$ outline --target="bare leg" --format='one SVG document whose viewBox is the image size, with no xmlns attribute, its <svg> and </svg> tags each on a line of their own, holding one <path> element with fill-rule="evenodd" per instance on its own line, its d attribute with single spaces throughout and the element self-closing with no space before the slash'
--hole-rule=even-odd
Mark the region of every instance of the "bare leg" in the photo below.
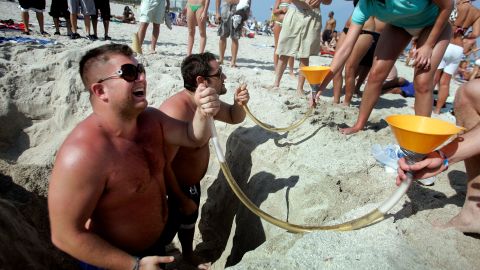
<svg viewBox="0 0 480 270">
<path fill-rule="evenodd" d="M 24 12 L 21 12 L 22 20 L 24 24 L 25 27 L 24 32 L 28 33 L 30 31 L 29 28 L 29 15 L 28 11 Z"/>
<path fill-rule="evenodd" d="M 288 61 L 289 71 L 289 75 L 293 78 L 295 78 L 294 67 L 294 57 L 289 57 Z"/>
<path fill-rule="evenodd" d="M 450 220 L 446 225 L 448 227 L 453 227 L 463 232 L 480 233 L 480 165 L 480 155 L 477 155 L 465 160 L 465 165 L 468 178 L 467 187 L 467 192 L 465 202 L 459 214 Z M 480 86 L 480 80 L 474 80 L 463 85 L 457 92 L 455 99 L 455 115 L 457 119 L 457 124 L 464 127 L 468 130 L 476 129 L 480 128 L 480 93 L 478 89 Z"/>
<path fill-rule="evenodd" d="M 202 14 L 205 7 L 203 7 L 197 11 L 196 16 L 199 31 L 200 39 L 200 53 L 203 53 L 205 50 L 207 38 L 206 33 L 207 22 L 206 21 L 207 17 L 205 17 L 202 21 L 201 18 L 201 14 Z"/>
<path fill-rule="evenodd" d="M 59 18 L 53 18 L 54 25 L 56 30 L 56 33 L 60 33 L 60 22 Z"/>
<path fill-rule="evenodd" d="M 275 77 L 274 87 L 279 87 L 281 79 L 282 79 L 283 73 L 285 71 L 289 56 L 281 55 L 280 54 L 276 68 Z"/>
<path fill-rule="evenodd" d="M 333 79 L 333 103 L 335 104 L 339 104 L 340 102 L 340 98 L 342 90 L 343 84 L 343 78 L 342 74 L 343 68 L 342 66 L 339 71 L 335 75 Z M 339 39 L 337 43 L 337 48 L 340 48 L 345 40 L 346 34 L 342 31 L 340 35 Z"/>
<path fill-rule="evenodd" d="M 219 45 L 219 64 L 223 64 L 224 60 L 225 53 L 227 44 L 227 38 L 221 37 L 220 36 Z"/>
<path fill-rule="evenodd" d="M 71 13 L 70 16 L 71 25 L 71 29 L 72 33 L 77 33 L 77 14 L 73 13 Z"/>
<path fill-rule="evenodd" d="M 278 43 L 279 35 L 281 30 L 281 26 L 277 23 L 276 22 L 273 29 L 274 39 L 274 66 L 275 70 L 278 63 L 278 56 L 276 52 L 277 52 Z"/>
<path fill-rule="evenodd" d="M 153 23 L 152 35 L 151 46 L 151 52 L 155 52 L 158 39 L 160 30 L 160 24 L 157 24 Z"/>
<path fill-rule="evenodd" d="M 301 96 L 304 96 L 304 89 L 303 89 L 305 81 L 305 77 L 300 73 L 299 72 L 297 87 L 297 94 Z M 308 66 L 309 64 L 309 58 L 300 58 L 300 63 L 299 68 L 303 67 L 304 66 Z"/>
<path fill-rule="evenodd" d="M 434 75 L 449 43 L 451 28 L 446 26 L 443 31 L 433 49 L 432 53 L 430 70 L 419 70 L 415 68 L 414 78 L 415 98 L 415 104 L 414 106 L 416 115 L 431 117 L 433 101 L 433 85 Z M 420 48 L 426 40 L 430 32 L 430 28 L 425 31 L 422 31 L 418 40 L 417 48 Z"/>
<path fill-rule="evenodd" d="M 38 20 L 40 32 L 43 34 L 45 32 L 44 27 L 44 17 L 43 12 L 36 12 L 37 22 Z"/>
<path fill-rule="evenodd" d="M 140 47 L 143 44 L 146 33 L 147 27 L 148 27 L 148 23 L 142 22 L 140 22 L 140 25 L 138 33 L 137 33 L 139 41 Z"/>
<path fill-rule="evenodd" d="M 104 30 L 104 36 L 107 37 L 109 32 L 109 20 L 105 20 L 104 18 L 103 22 Z"/>
<path fill-rule="evenodd" d="M 89 15 L 85 15 L 84 13 L 84 22 L 85 26 L 86 34 L 90 35 L 91 34 L 90 25 L 90 17 Z"/>
<path fill-rule="evenodd" d="M 232 58 L 230 66 L 233 67 L 237 67 L 236 60 L 237 62 L 238 47 L 239 49 L 239 43 L 238 39 L 231 38 L 232 43 L 231 46 L 231 50 Z"/>
<path fill-rule="evenodd" d="M 478 73 L 480 67 L 476 65 L 475 65 L 473 70 L 470 76 L 469 81 L 475 80 Z"/>
<path fill-rule="evenodd" d="M 187 11 L 186 15 L 187 19 L 188 35 L 187 50 L 187 56 L 192 54 L 193 47 L 195 38 L 195 30 L 197 22 L 196 14 L 191 9 L 187 7 Z"/>
<path fill-rule="evenodd" d="M 443 106 L 444 106 L 449 95 L 449 88 L 452 75 L 444 72 L 443 73 L 440 80 L 440 84 L 437 101 L 436 106 L 434 113 L 439 114 Z"/>
<path fill-rule="evenodd" d="M 360 90 L 361 87 L 368 75 L 371 67 L 363 66 L 359 66 L 357 74 L 357 79 L 355 85 L 355 94 L 359 97 L 363 96 Z"/>
<path fill-rule="evenodd" d="M 380 96 L 383 83 L 387 77 L 396 60 L 412 37 L 402 29 L 387 24 L 380 37 L 375 52 L 375 57 L 372 66 L 367 84 L 363 95 L 358 118 L 354 126 L 349 128 L 340 129 L 340 132 L 347 135 L 355 133 L 363 129 L 365 126 L 371 113 Z"/>
<path fill-rule="evenodd" d="M 97 33 L 98 20 L 98 16 L 94 15 L 95 16 L 91 16 L 91 20 L 93 29 L 93 34 L 96 36 L 98 36 Z"/>
<path fill-rule="evenodd" d="M 355 90 L 355 80 L 357 76 L 359 69 L 359 65 L 362 59 L 365 55 L 369 49 L 373 41 L 373 37 L 369 34 L 363 34 L 359 36 L 359 37 L 345 65 L 345 95 L 343 105 L 348 106 L 350 105 L 353 94 Z"/>
</svg>

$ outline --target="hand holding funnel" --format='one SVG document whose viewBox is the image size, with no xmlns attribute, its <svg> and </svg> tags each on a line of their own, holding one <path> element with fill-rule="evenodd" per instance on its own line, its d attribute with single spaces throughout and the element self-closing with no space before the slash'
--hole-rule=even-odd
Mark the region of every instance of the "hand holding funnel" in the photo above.
<svg viewBox="0 0 480 270">
<path fill-rule="evenodd" d="M 324 80 L 330 71 L 330 67 L 324 66 L 305 66 L 300 68 L 300 70 L 309 83 L 311 87 L 311 92 L 313 103 L 315 104 L 316 93 L 322 90 L 320 88 Z"/>
<path fill-rule="evenodd" d="M 463 129 L 445 121 L 422 116 L 408 115 L 393 115 L 386 118 L 387 123 L 389 124 L 402 150 L 406 156 L 406 163 L 411 164 L 420 161 L 429 153 L 433 151 L 454 135 L 465 129 Z M 411 179 L 413 176 L 411 172 L 407 172 L 407 178 Z"/>
</svg>

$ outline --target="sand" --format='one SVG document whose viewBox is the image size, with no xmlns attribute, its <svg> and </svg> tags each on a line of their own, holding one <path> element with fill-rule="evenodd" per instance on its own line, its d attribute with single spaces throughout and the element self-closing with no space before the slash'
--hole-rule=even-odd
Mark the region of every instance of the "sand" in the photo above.
<svg viewBox="0 0 480 270">
<path fill-rule="evenodd" d="M 196 251 L 213 261 L 213 269 L 223 269 L 229 266 L 238 269 L 479 269 L 480 261 L 478 254 L 479 239 L 451 229 L 443 230 L 436 228 L 433 224 L 445 223 L 458 212 L 465 198 L 466 176 L 463 164 L 456 164 L 439 176 L 435 186 L 429 187 L 414 184 L 407 194 L 384 221 L 364 229 L 352 232 L 318 232 L 307 234 L 291 234 L 258 218 L 241 205 L 230 190 L 212 151 L 209 169 L 202 183 L 202 210 L 195 239 Z M 394 95 L 383 95 L 371 116 L 366 130 L 350 137 L 338 133 L 338 128 L 355 123 L 360 100 L 355 98 L 350 108 L 331 104 L 332 94 L 330 89 L 325 94 L 315 112 L 300 128 L 285 134 L 270 133 L 260 128 L 249 119 L 238 125 L 216 124 L 227 161 L 237 182 L 253 202 L 263 210 L 280 219 L 299 224 L 317 225 L 339 223 L 362 215 L 374 209 L 395 190 L 394 174 L 388 173 L 370 154 L 373 144 L 385 145 L 396 142 L 384 118 L 392 114 L 413 114 L 413 99 Z M 72 40 L 65 36 L 53 37 L 58 43 L 50 45 L 1 43 L 0 51 L 0 269 L 75 269 L 72 259 L 54 248 L 50 242 L 46 201 L 48 182 L 56 151 L 73 127 L 91 112 L 88 96 L 82 85 L 78 72 L 78 61 L 87 50 L 105 43 L 104 41 Z M 251 95 L 249 107 L 259 119 L 276 126 L 286 126 L 303 116 L 307 109 L 306 100 L 295 95 L 296 81 L 285 74 L 279 91 L 266 90 L 264 86 L 273 84 L 273 37 L 258 36 L 253 39 L 240 39 L 239 68 L 229 68 L 229 43 L 224 71 L 227 76 L 226 86 L 230 91 L 221 98 L 230 103 L 233 99 L 232 89 L 241 83 L 246 82 Z M 151 106 L 157 107 L 167 98 L 182 89 L 180 63 L 185 56 L 187 28 L 174 26 L 173 31 L 162 25 L 157 53 L 138 57 L 146 66 L 148 77 L 148 99 Z M 139 25 L 111 23 L 110 35 L 114 42 L 129 44 Z M 0 19 L 20 19 L 17 3 L 0 0 Z M 214 29 L 208 28 L 207 50 L 218 54 L 218 42 Z M 168 268 L 189 269 L 178 255 L 179 244 L 175 242 L 170 248 L 180 262 Z M 399 74 L 411 80 L 413 70 L 398 60 Z M 312 64 L 330 64 L 331 58 L 311 57 Z M 46 31 L 54 33 L 51 17 L 45 12 Z M 123 6 L 112 3 L 112 14 L 121 14 Z M 148 51 L 151 29 L 149 28 L 143 50 Z M 436 117 L 453 122 L 454 118 L 447 113 Z M 16 36 L 19 32 L 1 31 L 0 36 Z M 38 31 L 35 16 L 30 14 L 33 30 Z M 451 95 L 459 85 L 452 81 Z M 99 36 L 103 37 L 103 27 L 99 24 Z"/>
</svg>

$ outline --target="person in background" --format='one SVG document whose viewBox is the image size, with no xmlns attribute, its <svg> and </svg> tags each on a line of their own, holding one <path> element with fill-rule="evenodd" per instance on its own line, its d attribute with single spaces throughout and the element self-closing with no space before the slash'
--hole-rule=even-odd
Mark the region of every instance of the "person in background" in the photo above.
<svg viewBox="0 0 480 270">
<path fill-rule="evenodd" d="M 63 0 L 52 0 L 52 1 L 49 14 L 53 19 L 54 25 L 56 30 L 54 34 L 55 35 L 61 35 L 60 30 L 60 17 L 61 17 L 65 18 L 67 31 L 67 35 L 69 36 L 71 35 L 71 31 L 70 14 L 68 10 L 68 6 L 67 1 Z"/>
<path fill-rule="evenodd" d="M 19 0 L 19 3 L 21 11 L 21 15 L 23 23 L 25 27 L 23 33 L 26 35 L 30 35 L 29 20 L 29 10 L 35 12 L 39 26 L 40 34 L 48 36 L 49 35 L 44 29 L 44 17 L 43 13 L 45 9 L 46 4 L 45 0 Z"/>
<path fill-rule="evenodd" d="M 206 36 L 206 29 L 208 17 L 208 13 L 207 15 L 210 0 L 187 0 L 187 19 L 188 35 L 187 56 L 193 53 L 192 51 L 195 39 L 196 26 L 198 25 L 198 27 L 200 38 L 200 53 L 204 53 L 205 49 L 207 37 Z"/>
<path fill-rule="evenodd" d="M 150 53 L 155 53 L 159 35 L 160 31 L 160 24 L 164 23 L 165 19 L 166 13 L 168 13 L 170 8 L 170 0 L 145 0 L 141 2 L 139 19 L 140 23 L 139 29 L 137 34 L 138 36 L 140 47 L 143 44 L 149 23 L 153 24 L 152 34 L 150 48 Z"/>
<path fill-rule="evenodd" d="M 77 39 L 81 37 L 77 30 L 77 26 L 78 14 L 81 12 L 83 16 L 85 27 L 85 31 L 89 39 L 93 41 L 90 29 L 90 16 L 96 14 L 95 3 L 94 5 L 94 0 L 67 0 L 69 12 L 70 12 L 71 27 L 71 32 L 70 39 Z"/>
<path fill-rule="evenodd" d="M 282 27 L 282 23 L 289 6 L 292 0 L 276 0 L 274 4 L 272 12 L 274 24 L 273 30 L 274 40 L 274 68 L 276 68 L 278 61 L 278 56 L 277 52 L 278 42 L 279 37 Z M 295 78 L 294 67 L 294 57 L 289 57 L 288 61 L 289 71 L 289 75 L 293 78 Z"/>
<path fill-rule="evenodd" d="M 94 0 L 95 5 L 96 9 L 96 14 L 91 16 L 94 35 L 90 38 L 93 40 L 97 40 L 98 38 L 97 31 L 98 17 L 99 13 L 101 16 L 104 28 L 104 40 L 111 40 L 111 37 L 108 36 L 109 26 L 109 24 L 111 16 L 110 4 L 109 0 Z"/>
</svg>

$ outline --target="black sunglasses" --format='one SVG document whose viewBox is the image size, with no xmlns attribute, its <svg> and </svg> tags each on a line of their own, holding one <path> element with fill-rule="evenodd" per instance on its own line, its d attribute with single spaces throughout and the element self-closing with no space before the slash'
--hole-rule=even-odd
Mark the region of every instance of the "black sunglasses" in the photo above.
<svg viewBox="0 0 480 270">
<path fill-rule="evenodd" d="M 214 74 L 210 75 L 204 75 L 203 77 L 207 78 L 214 77 L 221 78 L 221 77 L 223 73 L 222 71 L 222 67 L 219 67 L 218 71 Z"/>
<path fill-rule="evenodd" d="M 121 78 L 128 82 L 132 82 L 138 79 L 138 78 L 141 73 L 145 73 L 144 65 L 140 64 L 136 65 L 136 66 L 132 64 L 125 64 L 120 67 L 120 70 L 116 71 L 117 72 L 113 75 L 103 79 L 101 79 L 96 83 L 100 83 L 110 79 Z"/>
</svg>

